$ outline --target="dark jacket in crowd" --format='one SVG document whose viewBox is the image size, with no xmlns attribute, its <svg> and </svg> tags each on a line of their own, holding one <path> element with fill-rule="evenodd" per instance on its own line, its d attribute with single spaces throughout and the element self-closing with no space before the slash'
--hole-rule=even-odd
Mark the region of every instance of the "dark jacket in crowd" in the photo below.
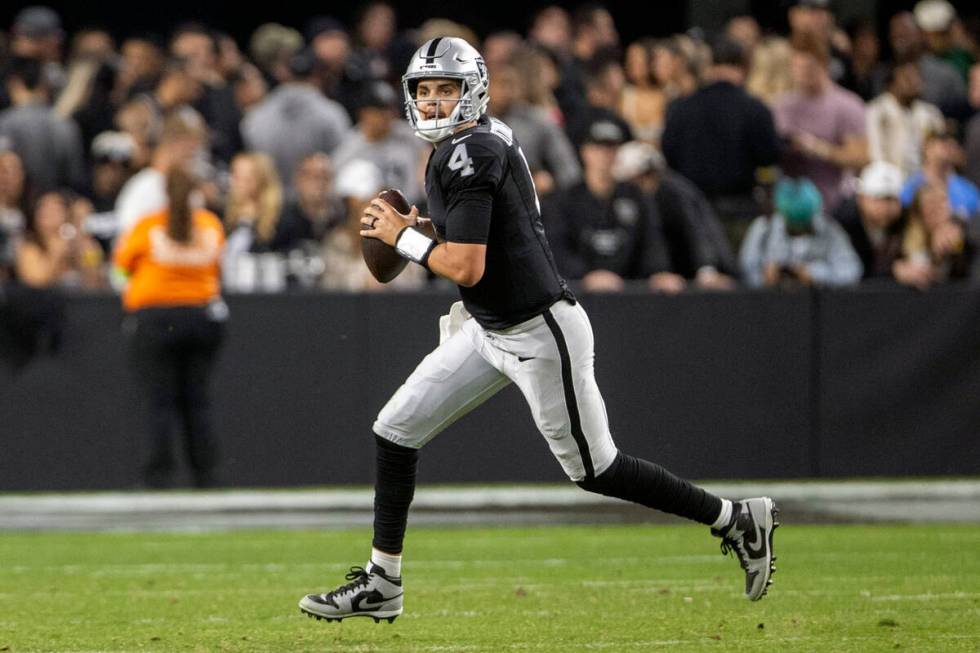
<svg viewBox="0 0 980 653">
<path fill-rule="evenodd" d="M 762 102 L 746 93 L 742 87 L 723 81 L 706 84 L 692 95 L 675 101 L 669 105 L 662 137 L 662 151 L 670 167 L 691 181 L 711 199 L 727 195 L 749 195 L 754 187 L 756 168 L 774 165 L 779 159 L 779 142 L 771 112 Z"/>
<path fill-rule="evenodd" d="M 81 192 L 87 185 L 84 151 L 80 130 L 74 122 L 58 115 L 52 107 L 39 103 L 9 108 L 0 114 L 0 143 L 4 142 L 21 157 L 25 171 L 34 188 L 45 189 L 68 187 Z"/>
<path fill-rule="evenodd" d="M 610 198 L 601 198 L 594 195 L 583 182 L 563 192 L 552 194 L 543 205 L 543 219 L 560 274 L 572 279 L 578 279 L 595 270 L 607 270 L 627 279 L 644 279 L 657 272 L 670 271 L 670 266 L 661 225 L 638 187 L 631 184 L 618 184 Z"/>
<path fill-rule="evenodd" d="M 864 270 L 863 279 L 879 279 L 892 277 L 892 264 L 902 256 L 902 244 L 906 221 L 904 217 L 896 221 L 881 235 L 876 245 L 861 219 L 856 197 L 842 202 L 835 211 L 833 217 L 843 228 L 850 238 L 851 243 L 862 262 Z"/>
<path fill-rule="evenodd" d="M 659 172 L 660 179 L 659 184 L 651 199 L 660 218 L 667 243 L 672 271 L 692 279 L 702 267 L 713 267 L 724 274 L 738 276 L 737 262 L 723 228 L 714 210 L 702 192 L 684 177 L 670 170 Z"/>
</svg>

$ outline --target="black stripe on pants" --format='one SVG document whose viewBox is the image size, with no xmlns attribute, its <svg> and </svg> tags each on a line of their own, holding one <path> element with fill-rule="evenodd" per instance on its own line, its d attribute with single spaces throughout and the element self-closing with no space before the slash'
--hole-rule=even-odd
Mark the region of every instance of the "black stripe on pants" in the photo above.
<svg viewBox="0 0 980 653">
<path fill-rule="evenodd" d="M 564 335 L 550 310 L 547 310 L 542 314 L 555 339 L 559 351 L 564 394 L 569 417 L 572 434 L 581 455 L 585 472 L 585 481 L 591 481 L 595 477 L 593 464 L 587 440 L 581 426 L 581 421 L 575 394 L 570 356 Z"/>
</svg>

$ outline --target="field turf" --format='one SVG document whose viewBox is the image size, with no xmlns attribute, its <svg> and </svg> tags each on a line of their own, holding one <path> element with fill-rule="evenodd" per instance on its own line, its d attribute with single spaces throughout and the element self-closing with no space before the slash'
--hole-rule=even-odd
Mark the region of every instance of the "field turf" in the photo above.
<svg viewBox="0 0 980 653">
<path fill-rule="evenodd" d="M 709 651 L 766 652 L 980 651 L 980 526 L 805 526 L 785 524 L 776 534 L 777 572 L 769 597 L 752 604 L 741 595 L 742 574 L 735 561 L 722 557 L 706 528 L 670 525 L 410 530 L 405 568 L 407 612 L 392 625 L 363 618 L 328 624 L 303 617 L 295 604 L 303 594 L 338 584 L 349 566 L 366 562 L 368 531 L 96 534 L 62 533 L 0 534 L 0 651 L 16 653 L 39 651 L 279 652 L 440 652 Z"/>
</svg>

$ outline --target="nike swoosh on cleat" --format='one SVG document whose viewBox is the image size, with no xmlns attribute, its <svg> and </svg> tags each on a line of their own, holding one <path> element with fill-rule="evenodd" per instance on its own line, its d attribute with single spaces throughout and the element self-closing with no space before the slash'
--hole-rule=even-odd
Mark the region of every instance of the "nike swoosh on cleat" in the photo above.
<svg viewBox="0 0 980 653">
<path fill-rule="evenodd" d="M 381 609 L 386 600 L 380 592 L 376 590 L 370 591 L 363 591 L 351 599 L 351 611 L 376 611 Z M 362 602 L 376 603 L 376 605 L 364 605 Z"/>
<path fill-rule="evenodd" d="M 747 552 L 754 557 L 761 557 L 764 555 L 766 546 L 759 524 L 753 519 L 754 530 L 751 542 L 747 536 L 747 534 L 743 536 L 743 541 Z M 753 543 L 759 544 L 757 548 L 751 545 Z"/>
</svg>

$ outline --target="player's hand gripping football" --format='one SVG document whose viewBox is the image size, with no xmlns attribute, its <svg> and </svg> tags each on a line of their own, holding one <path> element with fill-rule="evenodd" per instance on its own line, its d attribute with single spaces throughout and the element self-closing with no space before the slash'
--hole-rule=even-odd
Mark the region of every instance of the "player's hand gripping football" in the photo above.
<svg viewBox="0 0 980 653">
<path fill-rule="evenodd" d="M 398 236 L 403 228 L 416 225 L 418 220 L 419 212 L 416 206 L 412 206 L 408 214 L 402 214 L 397 211 L 386 201 L 379 197 L 372 200 L 364 210 L 361 219 L 362 230 L 359 235 L 378 239 L 390 246 L 394 247 Z"/>
</svg>

